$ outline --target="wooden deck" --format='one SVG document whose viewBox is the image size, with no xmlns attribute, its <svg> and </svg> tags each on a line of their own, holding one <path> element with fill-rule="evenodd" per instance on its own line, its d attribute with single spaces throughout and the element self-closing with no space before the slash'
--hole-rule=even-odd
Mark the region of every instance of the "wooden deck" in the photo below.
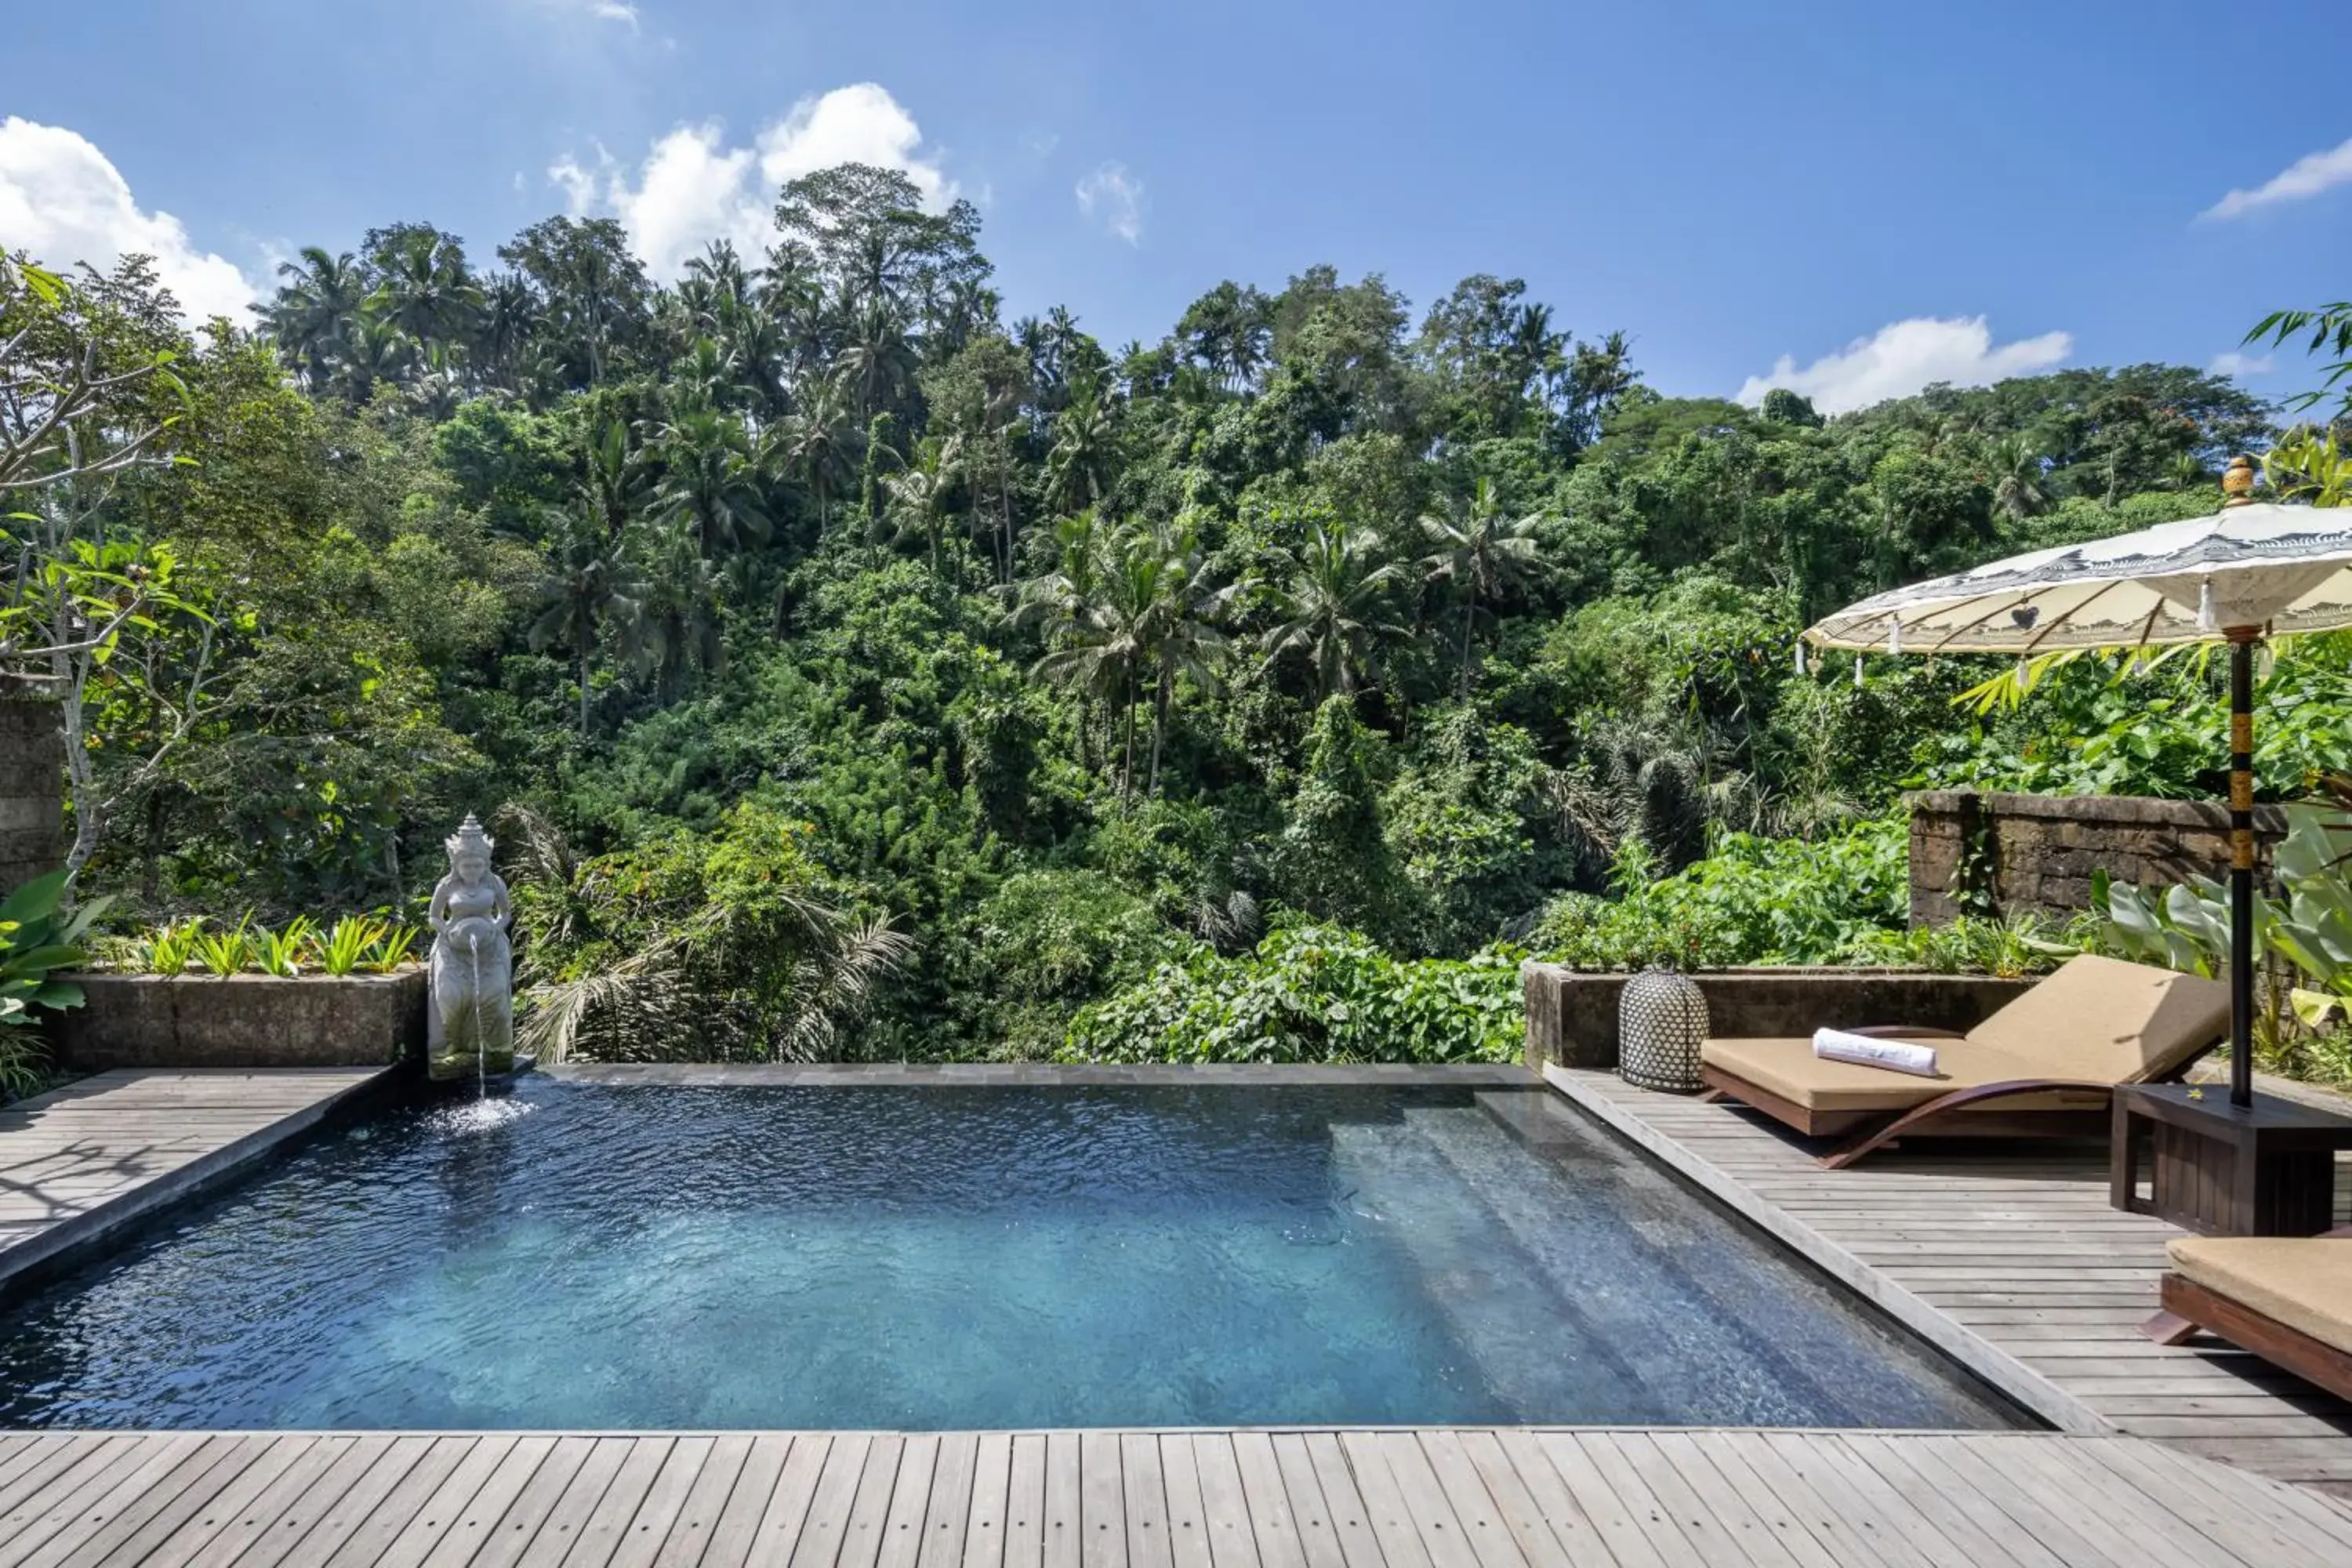
<svg viewBox="0 0 2352 1568">
<path fill-rule="evenodd" d="M 2328 1499 L 2137 1439 L 2059 1435 L 1507 1429 L 886 1434 L 106 1434 L 0 1436 L 0 1568 L 114 1564 L 125 1568 L 1871 1568 L 1886 1563 L 1949 1568 L 2282 1568 L 2352 1563 L 2352 1510 Z"/>
<path fill-rule="evenodd" d="M 2157 1306 L 2157 1285 L 2175 1226 L 2109 1206 L 2106 1162 L 2098 1152 L 2032 1146 L 1950 1148 L 1929 1141 L 1832 1173 L 1817 1168 L 1810 1147 L 1770 1121 L 1739 1107 L 1636 1089 L 1609 1073 L 1548 1067 L 1546 1079 L 1571 1100 L 1864 1296 L 2019 1403 L 2065 1432 L 2132 1434 L 2270 1476 L 2352 1495 L 2352 1408 L 2249 1355 L 2209 1340 L 2169 1350 L 2140 1338 L 2137 1327 Z"/>
<path fill-rule="evenodd" d="M 251 1161 L 322 1118 L 341 1100 L 369 1084 L 385 1068 L 298 1068 L 294 1069 L 187 1071 L 120 1070 L 99 1074 L 0 1110 L 0 1291 L 17 1274 L 169 1203 L 196 1186 Z"/>
</svg>

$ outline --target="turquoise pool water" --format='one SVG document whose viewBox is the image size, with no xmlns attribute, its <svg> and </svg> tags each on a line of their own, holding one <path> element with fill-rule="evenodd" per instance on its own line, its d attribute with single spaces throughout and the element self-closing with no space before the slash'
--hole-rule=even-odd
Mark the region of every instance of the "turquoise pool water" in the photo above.
<svg viewBox="0 0 2352 1568">
<path fill-rule="evenodd" d="M 636 1089 L 529 1079 L 503 1106 L 413 1108 L 335 1133 L 0 1315 L 0 1426 L 650 1428 L 1551 1422 L 1995 1426 L 2011 1418 L 1929 1354 L 1563 1107 L 1522 1091 L 1255 1088 Z"/>
</svg>

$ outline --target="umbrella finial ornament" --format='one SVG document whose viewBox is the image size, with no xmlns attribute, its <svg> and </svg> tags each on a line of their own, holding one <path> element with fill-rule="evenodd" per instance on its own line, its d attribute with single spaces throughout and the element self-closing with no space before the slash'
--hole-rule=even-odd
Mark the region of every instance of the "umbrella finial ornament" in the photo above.
<svg viewBox="0 0 2352 1568">
<path fill-rule="evenodd" d="M 2251 456 L 2241 454 L 2231 459 L 2221 478 L 2221 487 L 2225 495 L 2224 507 L 2232 507 L 2250 503 L 2255 482 L 2255 470 Z"/>
</svg>

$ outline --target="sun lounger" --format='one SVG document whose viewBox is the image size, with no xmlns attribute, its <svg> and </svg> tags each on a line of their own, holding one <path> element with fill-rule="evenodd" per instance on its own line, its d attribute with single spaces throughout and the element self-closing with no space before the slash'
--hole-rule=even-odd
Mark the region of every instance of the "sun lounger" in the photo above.
<svg viewBox="0 0 2352 1568">
<path fill-rule="evenodd" d="M 2352 1226 L 2319 1237 L 2185 1237 L 2169 1243 L 2171 1268 L 2160 1283 L 2161 1311 L 2143 1325 L 2143 1333 L 2161 1343 L 2179 1344 L 2200 1330 L 2213 1333 L 2341 1397 L 2352 1400 Z"/>
<path fill-rule="evenodd" d="M 2093 955 L 2073 959 L 1965 1035 L 1896 1026 L 1851 1031 L 1932 1045 L 1938 1053 L 1937 1079 L 1815 1056 L 1811 1038 L 1711 1038 L 1703 1046 L 1701 1078 L 1711 1096 L 1734 1099 L 1811 1137 L 1847 1136 L 1849 1141 L 1819 1163 L 1838 1169 L 1898 1137 L 2101 1135 L 2116 1086 L 2173 1079 L 2227 1033 L 2229 988 L 2215 981 Z"/>
</svg>

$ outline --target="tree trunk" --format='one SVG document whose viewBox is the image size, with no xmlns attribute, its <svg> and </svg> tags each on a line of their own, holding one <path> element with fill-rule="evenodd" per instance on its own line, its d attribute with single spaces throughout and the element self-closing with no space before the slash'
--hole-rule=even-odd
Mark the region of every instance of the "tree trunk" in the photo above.
<svg viewBox="0 0 2352 1568">
<path fill-rule="evenodd" d="M 1461 659 L 1459 698 L 1465 702 L 1470 695 L 1472 639 L 1475 605 L 1475 595 L 1465 596 L 1460 654 Z"/>
<path fill-rule="evenodd" d="M 1171 671 L 1163 664 L 1160 674 L 1155 705 L 1155 721 L 1152 741 L 1148 793 L 1153 799 L 1158 796 L 1164 735 L 1172 688 Z"/>
<path fill-rule="evenodd" d="M 590 713 L 590 644 L 584 637 L 579 647 L 578 667 L 578 719 L 580 738 L 584 747 L 588 738 Z"/>
<path fill-rule="evenodd" d="M 1120 800 L 1123 807 L 1128 799 L 1131 782 L 1135 738 L 1135 728 L 1137 702 L 1131 671 L 1128 678 L 1126 693 L 1127 704 L 1124 758 L 1121 773 Z"/>
</svg>

